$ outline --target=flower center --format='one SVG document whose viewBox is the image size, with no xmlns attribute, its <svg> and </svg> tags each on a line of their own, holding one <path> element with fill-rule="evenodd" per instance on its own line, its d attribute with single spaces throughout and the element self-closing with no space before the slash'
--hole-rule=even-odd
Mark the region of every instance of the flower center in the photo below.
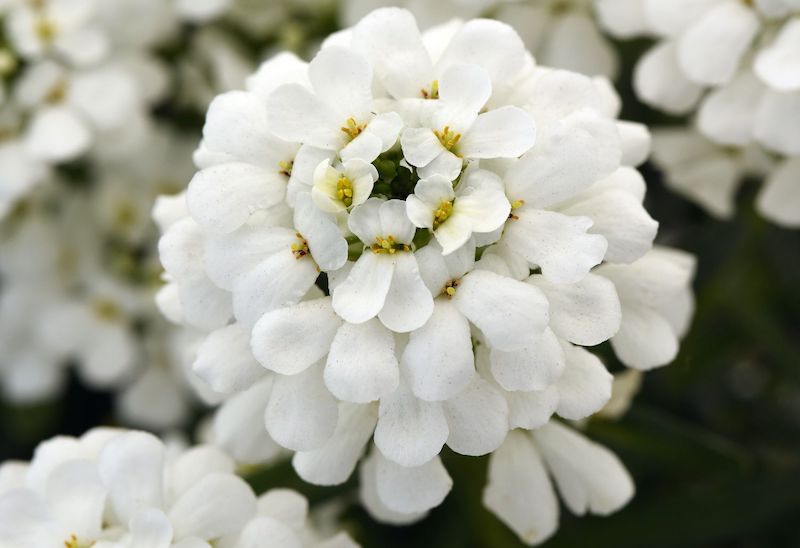
<svg viewBox="0 0 800 548">
<path fill-rule="evenodd" d="M 297 260 L 299 260 L 306 256 L 310 255 L 310 251 L 307 242 L 299 232 L 295 234 L 299 241 L 291 245 L 292 252 Z"/>
<path fill-rule="evenodd" d="M 376 242 L 371 245 L 372 252 L 378 254 L 393 254 L 399 251 L 410 251 L 411 249 L 409 245 L 395 242 L 393 236 L 389 235 L 385 237 L 377 236 L 375 237 Z"/>
<path fill-rule="evenodd" d="M 287 177 L 291 177 L 294 161 L 282 161 L 278 163 L 279 170 L 279 174 L 283 175 Z"/>
<path fill-rule="evenodd" d="M 439 99 L 439 84 L 438 80 L 434 80 L 431 84 L 429 90 L 424 88 L 420 90 L 421 97 L 424 99 Z"/>
<path fill-rule="evenodd" d="M 442 290 L 441 295 L 446 295 L 449 299 L 456 295 L 456 289 L 460 282 L 458 279 L 454 279 L 447 282 Z"/>
<path fill-rule="evenodd" d="M 351 207 L 353 200 L 353 188 L 351 180 L 342 174 L 338 180 L 336 186 L 336 192 L 337 198 L 347 207 Z"/>
<path fill-rule="evenodd" d="M 122 312 L 116 303 L 109 299 L 101 298 L 93 299 L 91 306 L 96 315 L 102 320 L 112 322 L 120 319 L 122 315 Z"/>
<path fill-rule="evenodd" d="M 46 16 L 39 16 L 35 23 L 35 33 L 44 43 L 51 43 L 55 39 L 57 32 L 57 28 L 54 22 Z"/>
<path fill-rule="evenodd" d="M 434 231 L 443 223 L 449 218 L 452 213 L 453 207 L 453 202 L 451 201 L 443 200 L 435 211 L 434 213 L 433 226 Z"/>
<path fill-rule="evenodd" d="M 50 89 L 45 97 L 45 101 L 51 104 L 56 104 L 62 102 L 66 96 L 67 90 L 67 80 L 61 79 Z"/>
<path fill-rule="evenodd" d="M 345 133 L 348 137 L 351 142 L 354 139 L 363 131 L 367 124 L 358 124 L 354 118 L 351 117 L 346 120 L 346 125 L 340 128 L 341 131 Z"/>
<path fill-rule="evenodd" d="M 516 220 L 520 219 L 519 218 L 519 217 L 512 212 L 517 209 L 518 209 L 524 205 L 525 201 L 521 199 L 518 199 L 511 203 L 511 211 L 509 214 L 509 219 Z"/>
<path fill-rule="evenodd" d="M 449 126 L 445 126 L 442 131 L 434 130 L 434 133 L 444 148 L 450 151 L 454 151 L 453 150 L 461 139 L 462 135 L 451 130 Z"/>
<path fill-rule="evenodd" d="M 64 541 L 65 548 L 90 548 L 95 544 L 94 540 L 87 543 L 79 543 L 76 534 L 71 534 L 68 539 Z"/>
</svg>

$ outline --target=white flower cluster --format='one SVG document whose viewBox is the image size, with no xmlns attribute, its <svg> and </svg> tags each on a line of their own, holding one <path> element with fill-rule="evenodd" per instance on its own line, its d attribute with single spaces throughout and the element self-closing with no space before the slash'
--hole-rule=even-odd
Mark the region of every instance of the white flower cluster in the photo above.
<svg viewBox="0 0 800 548">
<path fill-rule="evenodd" d="M 154 436 L 145 432 L 97 428 L 78 438 L 61 436 L 42 442 L 37 448 L 31 462 L 8 461 L 0 465 L 0 548 L 13 548 L 249 548 L 358 548 L 344 532 L 323 541 L 307 521 L 308 503 L 302 496 L 291 490 L 275 489 L 256 497 L 249 485 L 234 473 L 235 464 L 228 456 L 212 446 L 196 446 L 188 448 L 165 444 Z"/>
<path fill-rule="evenodd" d="M 71 365 L 86 387 L 114 391 L 116 414 L 130 424 L 159 429 L 175 426 L 188 419 L 194 398 L 189 367 L 194 358 L 192 348 L 198 336 L 188 330 L 171 327 L 161 316 L 153 300 L 160 283 L 156 249 L 157 230 L 150 217 L 152 205 L 159 193 L 182 188 L 193 169 L 189 160 L 194 143 L 182 139 L 161 128 L 151 134 L 148 146 L 136 149 L 148 162 L 106 161 L 95 165 L 94 182 L 56 178 L 34 190 L 5 221 L 0 232 L 0 348 L 0 384 L 3 400 L 24 406 L 49 400 L 63 392 Z"/>
<path fill-rule="evenodd" d="M 652 244 L 658 226 L 642 206 L 645 184 L 634 167 L 649 153 L 649 136 L 644 126 L 615 120 L 619 101 L 605 80 L 537 66 L 514 30 L 500 22 L 480 19 L 446 24 L 420 34 L 411 12 L 384 7 L 327 40 L 310 64 L 288 54 L 275 55 L 247 79 L 247 90 L 222 94 L 211 103 L 195 161 L 201 167 L 184 195 L 160 201 L 154 213 L 165 231 L 158 248 L 170 283 L 159 293 L 159 304 L 169 319 L 211 332 L 199 348 L 193 371 L 227 399 L 215 418 L 215 437 L 238 461 L 261 462 L 284 448 L 294 451 L 293 467 L 306 481 L 329 486 L 346 481 L 373 440 L 361 468 L 362 499 L 374 517 L 397 523 L 412 521 L 442 502 L 453 484 L 439 457 L 444 445 L 465 456 L 493 453 L 484 502 L 529 543 L 541 542 L 557 529 L 558 505 L 550 478 L 573 513 L 610 513 L 632 496 L 632 482 L 616 457 L 551 417 L 579 420 L 601 409 L 611 396 L 612 376 L 587 348 L 609 340 L 621 361 L 644 370 L 671 362 L 692 311 L 693 258 Z"/>
<path fill-rule="evenodd" d="M 598 0 L 599 18 L 609 31 L 620 37 L 643 35 L 658 37 L 659 42 L 639 60 L 634 76 L 634 89 L 644 102 L 672 114 L 694 114 L 693 129 L 667 130 L 655 136 L 654 159 L 666 172 L 668 181 L 675 189 L 691 198 L 720 218 L 733 215 L 735 192 L 746 175 L 767 179 L 757 201 L 757 209 L 773 222 L 789 227 L 800 227 L 800 86 L 800 4 L 795 0 L 757 0 L 750 2 L 736 0 L 684 1 L 648 0 Z"/>
</svg>

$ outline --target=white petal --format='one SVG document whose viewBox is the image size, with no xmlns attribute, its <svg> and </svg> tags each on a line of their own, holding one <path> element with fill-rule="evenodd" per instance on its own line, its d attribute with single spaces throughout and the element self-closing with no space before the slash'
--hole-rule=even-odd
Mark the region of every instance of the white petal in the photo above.
<svg viewBox="0 0 800 548">
<path fill-rule="evenodd" d="M 99 458 L 98 467 L 101 478 L 109 490 L 109 504 L 111 509 L 121 522 L 126 523 L 142 508 L 150 506 L 161 507 L 163 492 L 163 478 L 164 444 L 152 435 L 142 432 L 129 432 L 112 439 L 103 449 Z"/>
<path fill-rule="evenodd" d="M 452 38 L 439 59 L 437 69 L 441 71 L 446 67 L 456 64 L 467 63 L 478 65 L 486 71 L 495 86 L 511 81 L 523 69 L 525 62 L 525 47 L 521 39 L 513 28 L 503 23 L 486 19 L 475 19 L 463 24 Z"/>
<path fill-rule="evenodd" d="M 718 85 L 728 82 L 735 74 L 741 59 L 759 29 L 759 21 L 754 11 L 747 6 L 737 2 L 724 2 L 711 9 L 689 27 L 678 41 L 678 54 L 680 66 L 691 80 L 701 84 Z"/>
<path fill-rule="evenodd" d="M 410 389 L 402 384 L 395 392 L 381 400 L 378 421 L 375 431 L 374 442 L 383 455 L 402 466 L 420 466 L 439 454 L 448 436 L 448 426 L 441 405 L 420 400 L 414 396 Z"/>
<path fill-rule="evenodd" d="M 566 505 L 574 514 L 581 515 L 588 511 L 595 514 L 608 515 L 625 505 L 633 495 L 634 489 L 631 477 L 615 455 L 604 447 L 592 442 L 576 432 L 556 422 L 552 422 L 533 432 L 534 439 L 545 460 Z"/>
<path fill-rule="evenodd" d="M 131 546 L 135 548 L 168 548 L 172 545 L 173 533 L 172 527 L 168 518 L 160 509 L 152 508 L 144 508 L 137 513 L 131 520 L 128 526 L 131 538 Z"/>
<path fill-rule="evenodd" d="M 308 73 L 310 81 L 316 94 L 344 115 L 342 123 L 349 117 L 353 117 L 360 122 L 367 116 L 372 105 L 372 95 L 371 91 L 372 77 L 372 67 L 365 57 L 351 50 L 336 46 L 323 48 L 310 63 Z"/>
<path fill-rule="evenodd" d="M 401 144 L 404 158 L 410 164 L 417 167 L 421 167 L 426 166 L 430 163 L 445 150 L 431 129 L 427 128 L 406 128 L 401 135 Z"/>
<path fill-rule="evenodd" d="M 572 217 L 549 211 L 527 209 L 520 212 L 517 220 L 511 220 L 506 226 L 505 241 L 531 263 L 539 266 L 546 278 L 558 283 L 574 283 L 583 278 L 591 269 L 602 261 L 608 246 L 605 237 L 587 233 L 592 224 L 591 218 L 583 217 Z"/>
<path fill-rule="evenodd" d="M 189 210 L 193 218 L 206 228 L 218 233 L 230 233 L 245 223 L 253 212 L 260 209 L 267 209 L 283 200 L 285 191 L 285 183 L 277 171 L 273 173 L 260 167 L 242 163 L 228 163 L 210 167 L 200 171 L 193 177 L 187 192 L 187 201 Z"/>
<path fill-rule="evenodd" d="M 788 21 L 770 46 L 761 50 L 756 58 L 754 68 L 760 78 L 773 89 L 780 91 L 791 91 L 800 89 L 800 19 L 795 18 Z"/>
<path fill-rule="evenodd" d="M 272 438 L 282 446 L 295 451 L 307 451 L 319 448 L 330 438 L 336 428 L 338 407 L 335 399 L 328 391 L 323 381 L 320 364 L 295 375 L 287 376 L 277 376 L 274 381 L 272 392 L 265 413 L 266 428 Z"/>
<path fill-rule="evenodd" d="M 264 516 L 260 516 L 247 523 L 242 531 L 234 548 L 303 548 L 303 544 L 301 540 L 293 529 L 273 518 Z"/>
<path fill-rule="evenodd" d="M 63 532 L 62 527 L 57 524 L 48 510 L 46 501 L 29 489 L 14 489 L 0 496 L 0 537 L 8 548 L 38 548 L 46 546 L 60 547 L 58 543 L 63 541 L 60 536 Z"/>
<path fill-rule="evenodd" d="M 324 149 L 338 150 L 345 144 L 344 140 L 345 134 L 338 129 L 345 123 L 346 119 L 339 120 L 333 110 L 325 103 L 307 89 L 299 84 L 287 84 L 278 88 L 269 96 L 267 104 L 267 116 L 268 126 L 277 136 L 288 141 L 297 142 Z"/>
<path fill-rule="evenodd" d="M 563 347 L 566 358 L 566 368 L 557 383 L 559 398 L 557 413 L 564 418 L 571 420 L 577 420 L 582 419 L 600 410 L 609 400 L 611 396 L 613 377 L 595 355 L 579 347 L 564 342 Z"/>
<path fill-rule="evenodd" d="M 312 201 L 310 194 L 302 193 L 295 198 L 295 210 L 294 214 L 295 226 L 307 242 L 313 258 L 322 271 L 336 270 L 342 267 L 347 260 L 347 242 L 341 234 L 334 218 L 330 215 L 318 209 Z"/>
<path fill-rule="evenodd" d="M 273 488 L 260 496 L 257 501 L 258 515 L 271 517 L 285 524 L 294 529 L 299 529 L 303 527 L 308 516 L 309 504 L 307 499 L 299 493 L 293 490 L 286 488 Z"/>
<path fill-rule="evenodd" d="M 250 332 L 236 323 L 213 331 L 198 348 L 192 370 L 216 392 L 221 393 L 237 392 L 246 389 L 265 374 L 264 370 L 254 358 L 250 349 Z"/>
<path fill-rule="evenodd" d="M 294 304 L 301 300 L 313 285 L 319 273 L 313 260 L 307 256 L 298 259 L 288 248 L 264 259 L 235 281 L 233 289 L 233 306 L 235 318 L 250 328 L 264 313 Z"/>
<path fill-rule="evenodd" d="M 589 198 L 561 210 L 562 213 L 571 217 L 587 217 L 592 219 L 591 233 L 602 235 L 609 244 L 604 260 L 611 262 L 632 263 L 651 249 L 659 224 L 651 217 L 638 199 L 625 192 L 609 191 L 600 195 Z"/>
<path fill-rule="evenodd" d="M 392 525 L 407 525 L 417 521 L 424 517 L 427 513 L 401 513 L 390 510 L 381 500 L 377 489 L 377 464 L 379 457 L 379 451 L 373 451 L 362 463 L 359 469 L 359 488 L 360 502 L 371 517 L 380 522 Z"/>
<path fill-rule="evenodd" d="M 764 216 L 777 223 L 790 228 L 800 226 L 800 182 L 800 158 L 795 158 L 787 161 L 776 169 L 769 177 L 757 200 L 757 208 Z"/>
<path fill-rule="evenodd" d="M 436 299 L 432 315 L 425 325 L 411 333 L 409 341 L 402 355 L 402 364 L 408 375 L 412 391 L 418 397 L 427 401 L 440 401 L 449 399 L 467 386 L 474 374 L 474 359 L 469 325 L 467 321 L 450 301 L 446 299 Z"/>
<path fill-rule="evenodd" d="M 527 344 L 533 336 L 543 331 L 548 321 L 548 304 L 542 293 L 528 284 L 487 271 L 475 270 L 462 278 L 453 300 L 460 312 L 464 315 L 483 332 L 492 347 L 503 350 L 511 350 L 521 348 Z"/>
<path fill-rule="evenodd" d="M 361 324 L 345 324 L 340 327 L 332 341 L 324 373 L 325 384 L 334 396 L 342 400 L 357 403 L 365 403 L 379 399 L 395 390 L 399 382 L 398 360 L 395 354 L 395 344 L 393 336 L 378 320 L 373 319 Z"/>
<path fill-rule="evenodd" d="M 591 111 L 582 110 L 561 119 L 546 142 L 541 142 L 519 161 L 513 164 L 506 175 L 507 193 L 512 200 L 523 199 L 527 205 L 542 208 L 555 204 L 573 196 L 614 171 L 619 165 L 621 156 L 619 135 L 613 123 Z"/>
<path fill-rule="evenodd" d="M 369 59 L 379 80 L 390 94 L 397 99 L 420 96 L 421 90 L 429 87 L 434 79 L 431 60 L 423 45 L 421 36 L 414 17 L 411 12 L 398 8 L 389 7 L 376 9 L 359 21 L 353 30 L 352 46 Z"/>
<path fill-rule="evenodd" d="M 439 80 L 439 86 L 440 108 L 444 108 L 455 113 L 462 111 L 473 116 L 483 108 L 491 95 L 492 87 L 488 74 L 480 66 L 471 64 L 451 65 L 443 72 Z"/>
<path fill-rule="evenodd" d="M 339 407 L 339 419 L 334 433 L 322 447 L 313 451 L 295 453 L 292 462 L 295 470 L 302 479 L 317 485 L 338 485 L 345 482 L 351 475 L 364 450 L 364 446 L 373 434 L 377 418 L 376 406 L 341 403 Z"/>
<path fill-rule="evenodd" d="M 247 390 L 233 396 L 225 401 L 220 407 L 214 418 L 213 431 L 215 444 L 223 448 L 238 462 L 249 464 L 255 464 L 262 463 L 272 458 L 279 452 L 280 448 L 268 435 L 264 427 L 264 413 L 272 387 L 272 377 L 268 377 L 255 384 Z"/>
<path fill-rule="evenodd" d="M 380 206 L 379 214 L 381 229 L 380 235 L 385 237 L 392 236 L 396 242 L 410 244 L 415 234 L 415 228 L 406 215 L 406 208 L 403 200 L 394 199 L 383 202 Z"/>
<path fill-rule="evenodd" d="M 333 293 L 333 307 L 337 314 L 350 323 L 362 323 L 376 316 L 382 309 L 391 285 L 396 262 L 390 256 L 373 253 L 368 248 L 356 262 L 346 280 L 337 286 Z"/>
<path fill-rule="evenodd" d="M 235 469 L 235 464 L 232 458 L 215 446 L 207 445 L 199 445 L 187 450 L 169 463 L 167 477 L 168 499 L 174 500 L 198 482 L 205 476 L 211 473 L 233 473 Z"/>
<path fill-rule="evenodd" d="M 508 406 L 500 391 L 475 374 L 472 381 L 466 389 L 443 404 L 443 406 L 449 429 L 449 435 L 446 443 L 453 450 L 461 454 L 475 456 L 487 454 L 498 448 L 505 438 L 509 429 Z"/>
<path fill-rule="evenodd" d="M 459 153 L 468 158 L 516 158 L 528 151 L 534 144 L 536 136 L 535 124 L 529 114 L 517 107 L 511 106 L 504 106 L 479 115 L 475 122 L 457 146 Z"/>
<path fill-rule="evenodd" d="M 69 527 L 71 534 L 75 534 L 80 539 L 94 539 L 99 535 L 102 527 L 104 509 L 106 502 L 107 489 L 103 484 L 97 470 L 96 464 L 88 460 L 74 460 L 65 463 L 54 470 L 47 479 L 46 493 L 50 508 L 56 518 L 61 523 Z"/>
<path fill-rule="evenodd" d="M 507 525 L 527 544 L 538 544 L 550 537 L 558 527 L 559 506 L 555 494 L 540 457 L 528 436 L 518 431 L 512 431 L 508 436 L 502 446 L 490 456 L 487 484 L 483 494 L 483 504 Z"/>
<path fill-rule="evenodd" d="M 800 93 L 793 92 L 787 93 L 781 93 L 773 91 L 767 91 L 757 108 L 754 132 L 756 139 L 767 148 L 789 156 L 800 155 L 800 124 L 794 123 L 800 114 Z"/>
<path fill-rule="evenodd" d="M 433 299 L 430 292 L 422 281 L 414 254 L 407 252 L 401 252 L 395 255 L 395 265 L 393 277 L 382 308 L 378 314 L 380 321 L 387 327 L 396 332 L 408 332 L 421 327 L 430 317 L 433 311 Z"/>
<path fill-rule="evenodd" d="M 619 359 L 628 366 L 645 370 L 669 364 L 676 357 L 679 347 L 677 337 L 667 320 L 657 312 L 645 306 L 627 305 L 622 308 L 622 323 L 619 331 L 611 340 L 612 346 Z"/>
<path fill-rule="evenodd" d="M 341 320 L 335 314 L 330 304 L 330 299 L 325 298 L 301 302 L 293 306 L 272 311 L 264 315 L 253 327 L 251 339 L 253 354 L 258 361 L 265 367 L 283 375 L 291 375 L 301 372 L 324 357 L 328 352 L 337 330 L 341 324 Z"/>
<path fill-rule="evenodd" d="M 74 159 L 88 150 L 92 141 L 92 136 L 86 124 L 69 108 L 60 106 L 49 106 L 36 111 L 29 123 L 26 138 L 27 147 L 33 155 L 52 162 L 62 162 Z"/>
<path fill-rule="evenodd" d="M 555 284 L 538 275 L 532 276 L 528 281 L 541 289 L 550 303 L 550 326 L 557 335 L 576 344 L 590 346 L 599 344 L 609 339 L 618 331 L 621 320 L 621 307 L 614 284 L 604 277 L 589 273 L 579 282 L 572 284 Z"/>
<path fill-rule="evenodd" d="M 679 115 L 689 112 L 700 98 L 702 91 L 701 86 L 693 82 L 686 77 L 678 64 L 678 56 L 677 47 L 674 42 L 665 41 L 650 50 L 640 59 L 635 68 L 633 78 L 634 88 L 638 97 L 647 104 L 660 108 L 671 114 Z"/>
<path fill-rule="evenodd" d="M 413 467 L 406 467 L 396 464 L 378 453 L 376 467 L 376 477 L 378 497 L 391 510 L 406 514 L 423 512 L 440 505 L 452 487 L 452 481 L 438 456 L 419 466 Z"/>
<path fill-rule="evenodd" d="M 536 335 L 530 334 L 526 346 L 512 351 L 491 350 L 491 371 L 494 378 L 506 391 L 522 391 L 543 390 L 554 383 L 561 375 L 565 365 L 565 356 L 557 338 L 549 327 L 541 334 Z"/>
<path fill-rule="evenodd" d="M 417 173 L 422 178 L 429 178 L 435 176 L 443 176 L 451 180 L 455 180 L 462 171 L 464 162 L 461 157 L 445 149 L 439 144 L 441 153 L 425 166 L 418 168 Z"/>
<path fill-rule="evenodd" d="M 547 422 L 555 411 L 559 402 L 559 393 L 555 384 L 542 391 L 521 392 L 521 391 L 505 393 L 509 408 L 509 428 L 522 428 L 528 430 L 538 428 Z"/>
<path fill-rule="evenodd" d="M 716 89 L 704 99 L 698 113 L 698 128 L 705 135 L 717 143 L 731 145 L 745 145 L 752 141 L 755 108 L 765 88 L 751 72 L 747 71 L 741 73 L 726 86 Z"/>
<path fill-rule="evenodd" d="M 256 498 L 250 486 L 243 480 L 231 474 L 214 473 L 204 477 L 183 494 L 170 509 L 169 517 L 174 529 L 175 540 L 195 535 L 200 539 L 211 540 L 237 532 L 256 512 Z"/>
</svg>

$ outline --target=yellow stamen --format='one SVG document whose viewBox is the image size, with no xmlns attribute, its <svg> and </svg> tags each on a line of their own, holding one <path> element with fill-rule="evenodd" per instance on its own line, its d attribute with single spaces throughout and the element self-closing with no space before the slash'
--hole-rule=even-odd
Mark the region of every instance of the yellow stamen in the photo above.
<svg viewBox="0 0 800 548">
<path fill-rule="evenodd" d="M 377 254 L 394 254 L 398 251 L 410 251 L 411 249 L 409 245 L 400 243 L 396 243 L 392 235 L 384 237 L 377 236 L 375 239 L 377 241 L 371 245 L 371 250 Z"/>
<path fill-rule="evenodd" d="M 359 125 L 353 117 L 349 117 L 346 122 L 346 125 L 339 129 L 346 134 L 351 141 L 357 137 L 363 131 L 366 126 L 365 124 Z"/>
<path fill-rule="evenodd" d="M 96 315 L 101 319 L 108 322 L 119 320 L 122 316 L 122 312 L 118 305 L 113 301 L 103 298 L 96 298 L 91 304 L 91 306 Z"/>
<path fill-rule="evenodd" d="M 513 213 L 513 211 L 523 206 L 525 204 L 525 200 L 519 199 L 511 203 L 511 207 L 512 213 L 511 211 L 509 214 L 509 219 L 516 220 L 520 219 L 519 218 L 519 217 Z"/>
<path fill-rule="evenodd" d="M 434 231 L 444 222 L 449 218 L 452 213 L 453 207 L 453 202 L 449 201 L 443 200 L 435 211 L 434 213 L 433 226 Z"/>
<path fill-rule="evenodd" d="M 345 175 L 341 175 L 337 182 L 337 198 L 347 207 L 352 206 L 354 193 L 352 183 Z"/>
<path fill-rule="evenodd" d="M 456 293 L 456 289 L 459 284 L 459 279 L 455 279 L 447 282 L 442 290 L 441 294 L 446 296 L 451 299 Z"/>
<path fill-rule="evenodd" d="M 53 21 L 45 16 L 39 16 L 35 23 L 35 32 L 42 41 L 49 44 L 54 40 L 57 34 L 57 27 Z"/>
<path fill-rule="evenodd" d="M 438 139 L 444 148 L 450 151 L 454 151 L 453 150 L 461 139 L 462 135 L 451 130 L 449 126 L 445 126 L 442 131 L 434 130 L 434 134 Z"/>
<path fill-rule="evenodd" d="M 438 80 L 434 80 L 431 85 L 429 90 L 424 88 L 420 91 L 422 98 L 427 99 L 439 99 L 439 84 Z"/>
<path fill-rule="evenodd" d="M 293 166 L 294 161 L 282 161 L 278 163 L 279 169 L 280 167 L 279 174 L 283 175 L 287 177 L 291 177 Z"/>
<path fill-rule="evenodd" d="M 307 242 L 299 232 L 295 234 L 299 241 L 292 244 L 291 247 L 292 252 L 297 260 L 299 260 L 306 256 L 310 255 L 310 251 Z"/>
<path fill-rule="evenodd" d="M 60 80 L 51 88 L 45 97 L 45 101 L 51 104 L 56 104 L 62 102 L 66 96 L 67 90 L 67 82 L 64 80 Z"/>
</svg>

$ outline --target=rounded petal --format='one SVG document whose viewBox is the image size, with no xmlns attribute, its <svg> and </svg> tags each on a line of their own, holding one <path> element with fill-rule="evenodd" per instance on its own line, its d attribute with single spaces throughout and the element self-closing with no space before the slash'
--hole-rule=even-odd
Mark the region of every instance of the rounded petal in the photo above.
<svg viewBox="0 0 800 548">
<path fill-rule="evenodd" d="M 250 332 L 237 324 L 232 324 L 216 330 L 209 334 L 197 350 L 196 357 L 192 367 L 193 372 L 206 382 L 213 391 L 220 393 L 231 393 L 246 389 L 265 374 L 264 370 L 254 358 L 250 348 Z"/>
<path fill-rule="evenodd" d="M 395 390 L 399 382 L 399 371 L 393 335 L 376 318 L 361 324 L 345 324 L 340 327 L 332 341 L 324 373 L 325 384 L 334 396 L 342 400 L 357 403 L 365 403 L 377 400 Z"/>
<path fill-rule="evenodd" d="M 380 321 L 387 327 L 393 331 L 402 333 L 421 328 L 430 317 L 434 309 L 433 297 L 421 278 L 415 256 L 408 252 L 402 252 L 395 255 L 395 265 L 393 277 L 382 308 L 378 314 Z"/>
<path fill-rule="evenodd" d="M 543 333 L 529 336 L 527 346 L 511 351 L 491 350 L 491 371 L 494 378 L 506 391 L 522 391 L 543 390 L 554 383 L 561 375 L 565 366 L 565 356 L 557 338 L 549 327 Z"/>
<path fill-rule="evenodd" d="M 454 397 L 448 399 L 443 406 L 449 429 L 449 435 L 446 443 L 452 449 L 461 454 L 475 456 L 487 454 L 498 448 L 505 438 L 509 429 L 508 406 L 501 392 L 489 383 L 475 374 L 467 388 Z"/>
<path fill-rule="evenodd" d="M 566 358 L 566 366 L 563 373 L 557 382 L 559 400 L 556 412 L 561 416 L 570 420 L 580 420 L 600 410 L 611 398 L 613 377 L 596 356 L 580 347 L 574 346 L 568 343 L 563 343 L 563 347 Z"/>
<path fill-rule="evenodd" d="M 290 307 L 277 309 L 264 315 L 252 328 L 251 345 L 254 357 L 265 367 L 283 375 L 292 375 L 301 372 L 324 357 L 328 352 L 341 321 L 332 310 L 330 298 L 325 298 L 302 302 Z"/>
<path fill-rule="evenodd" d="M 424 512 L 437 506 L 443 501 L 452 487 L 452 481 L 438 456 L 421 465 L 413 467 L 404 467 L 378 454 L 376 466 L 376 479 L 378 496 L 388 509 L 393 511 L 407 514 Z"/>
<path fill-rule="evenodd" d="M 548 321 L 548 306 L 543 294 L 539 290 L 528 284 L 484 270 L 475 270 L 462 278 L 453 300 L 460 312 L 481 330 L 488 340 L 491 347 L 502 350 L 512 350 L 522 348 L 533 338 L 544 330 Z"/>
<path fill-rule="evenodd" d="M 242 479 L 232 474 L 213 473 L 206 476 L 191 487 L 173 504 L 169 512 L 169 519 L 173 526 L 175 540 L 192 536 L 207 540 L 213 540 L 225 535 L 236 533 L 255 515 L 256 505 L 256 498 L 250 486 Z"/>
<path fill-rule="evenodd" d="M 458 144 L 458 152 L 463 156 L 469 158 L 517 158 L 533 147 L 536 137 L 536 128 L 532 117 L 521 109 L 514 106 L 504 106 L 479 115 L 473 125 Z"/>
<path fill-rule="evenodd" d="M 448 436 L 448 427 L 441 404 L 422 401 L 415 397 L 408 387 L 402 385 L 394 393 L 382 399 L 380 403 L 378 423 L 375 430 L 374 441 L 383 455 L 402 466 L 420 466 L 439 454 Z"/>
<path fill-rule="evenodd" d="M 483 493 L 483 504 L 516 533 L 526 544 L 538 544 L 550 537 L 558 527 L 559 505 L 542 461 L 529 437 L 522 432 L 512 431 L 503 444 L 490 456 L 487 484 Z"/>
<path fill-rule="evenodd" d="M 319 448 L 330 438 L 336 428 L 338 408 L 336 400 L 323 384 L 321 365 L 309 368 L 299 374 L 288 376 L 279 376 L 275 378 L 271 395 L 265 413 L 265 422 L 267 430 L 272 438 L 282 446 L 295 451 L 307 451 Z"/>
<path fill-rule="evenodd" d="M 350 323 L 362 323 L 376 316 L 383 308 L 392 283 L 395 266 L 395 262 L 391 257 L 379 254 L 366 250 L 354 265 L 346 279 L 334 289 L 332 303 L 337 314 Z"/>
<path fill-rule="evenodd" d="M 468 385 L 474 374 L 474 360 L 469 323 L 448 299 L 437 299 L 431 317 L 422 327 L 412 332 L 402 356 L 402 365 L 408 376 L 412 391 L 419 398 L 428 401 L 438 401 L 447 400 L 464 389 Z"/>
</svg>

